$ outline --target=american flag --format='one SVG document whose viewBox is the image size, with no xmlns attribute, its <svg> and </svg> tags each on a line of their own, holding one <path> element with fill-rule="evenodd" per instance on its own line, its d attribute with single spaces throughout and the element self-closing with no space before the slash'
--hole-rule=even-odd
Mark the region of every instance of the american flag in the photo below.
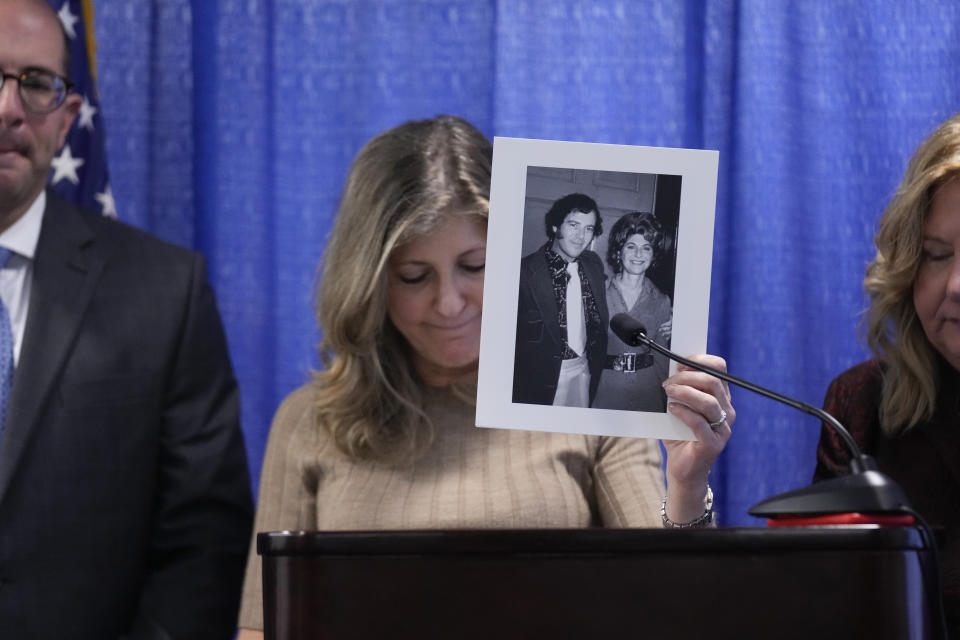
<svg viewBox="0 0 960 640">
<path fill-rule="evenodd" d="M 56 12 L 69 38 L 71 50 L 70 80 L 75 84 L 74 91 L 83 97 L 83 104 L 60 152 L 53 160 L 49 184 L 55 192 L 85 209 L 116 217 L 116 208 L 109 182 L 106 159 L 104 130 L 96 84 L 95 43 L 93 28 L 93 0 L 47 0 Z"/>
</svg>

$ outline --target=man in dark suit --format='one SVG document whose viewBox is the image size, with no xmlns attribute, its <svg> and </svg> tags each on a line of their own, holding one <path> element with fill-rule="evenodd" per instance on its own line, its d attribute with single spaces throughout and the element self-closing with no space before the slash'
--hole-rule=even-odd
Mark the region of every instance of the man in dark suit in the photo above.
<svg viewBox="0 0 960 640">
<path fill-rule="evenodd" d="M 542 247 L 522 260 L 521 269 L 514 366 L 513 401 L 520 403 L 588 407 L 594 398 L 606 355 L 608 314 L 604 286 L 605 276 L 600 258 L 588 248 L 593 239 L 602 234 L 602 225 L 595 200 L 583 194 L 575 193 L 564 196 L 555 202 L 545 216 L 545 229 L 548 239 Z"/>
<path fill-rule="evenodd" d="M 44 1 L 0 0 L 0 254 L 11 254 L 0 273 L 0 406 L 7 400 L 0 428 L 0 638 L 228 638 L 232 635 L 252 518 L 249 478 L 238 418 L 238 394 L 217 309 L 201 257 L 114 221 L 80 211 L 44 191 L 51 160 L 63 141 L 82 100 L 68 92 L 66 39 L 56 15 Z"/>
</svg>

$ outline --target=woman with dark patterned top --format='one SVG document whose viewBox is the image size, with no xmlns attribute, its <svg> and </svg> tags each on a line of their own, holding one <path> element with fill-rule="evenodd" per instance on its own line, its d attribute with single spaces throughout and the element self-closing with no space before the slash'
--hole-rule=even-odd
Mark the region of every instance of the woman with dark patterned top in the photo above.
<svg viewBox="0 0 960 640">
<path fill-rule="evenodd" d="M 935 527 L 944 528 L 941 561 L 944 597 L 949 623 L 955 634 L 960 630 L 960 411 L 960 113 L 943 123 L 915 152 L 900 187 L 884 213 L 875 239 L 877 255 L 867 268 L 864 284 L 871 301 L 864 320 L 868 343 L 876 357 L 845 372 L 830 384 L 824 408 L 847 426 L 867 454 L 874 455 L 881 469 L 900 484 L 915 508 Z M 819 446 L 815 480 L 841 475 L 847 472 L 849 456 L 834 432 L 824 426 Z"/>
<path fill-rule="evenodd" d="M 613 225 L 608 246 L 607 261 L 615 273 L 606 286 L 606 299 L 610 318 L 619 313 L 626 313 L 642 324 L 657 343 L 669 348 L 672 323 L 672 303 L 646 275 L 647 271 L 663 255 L 663 235 L 661 225 L 651 213 L 634 212 L 624 215 Z M 666 411 L 666 398 L 662 385 L 668 374 L 668 362 L 665 356 L 625 344 L 613 331 L 608 331 L 606 361 L 592 407 L 601 408 L 661 412 Z"/>
</svg>

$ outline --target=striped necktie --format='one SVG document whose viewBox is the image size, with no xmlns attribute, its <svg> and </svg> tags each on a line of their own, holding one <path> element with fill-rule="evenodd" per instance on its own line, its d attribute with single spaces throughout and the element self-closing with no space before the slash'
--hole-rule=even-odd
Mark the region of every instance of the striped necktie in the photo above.
<svg viewBox="0 0 960 640">
<path fill-rule="evenodd" d="M 13 339 L 10 316 L 6 306 L 0 298 L 0 444 L 1 444 L 14 372 Z M 7 262 L 11 255 L 10 250 L 0 247 L 0 268 L 5 267 Z"/>
</svg>

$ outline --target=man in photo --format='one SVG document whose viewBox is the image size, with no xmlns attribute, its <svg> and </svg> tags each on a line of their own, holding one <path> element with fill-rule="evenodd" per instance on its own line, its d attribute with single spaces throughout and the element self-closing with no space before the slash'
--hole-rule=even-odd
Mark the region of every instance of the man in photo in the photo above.
<svg viewBox="0 0 960 640">
<path fill-rule="evenodd" d="M 523 258 L 521 262 L 514 369 L 513 401 L 517 403 L 583 407 L 589 407 L 596 392 L 606 353 L 608 314 L 604 293 L 605 275 L 600 257 L 588 248 L 594 238 L 603 234 L 597 203 L 587 195 L 573 192 L 555 201 L 545 216 L 545 230 L 548 240 L 541 248 Z"/>
</svg>

